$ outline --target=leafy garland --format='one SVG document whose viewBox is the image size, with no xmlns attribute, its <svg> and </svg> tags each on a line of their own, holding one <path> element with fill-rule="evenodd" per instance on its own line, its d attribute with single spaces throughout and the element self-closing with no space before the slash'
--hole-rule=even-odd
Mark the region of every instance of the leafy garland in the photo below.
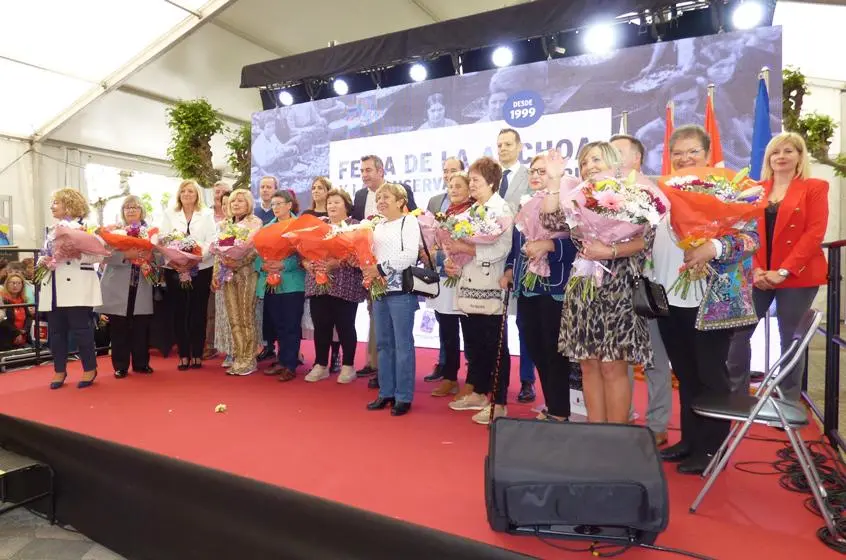
<svg viewBox="0 0 846 560">
<path fill-rule="evenodd" d="M 237 177 L 233 187 L 234 189 L 243 188 L 249 188 L 251 169 L 251 144 L 252 138 L 251 125 L 248 123 L 243 125 L 235 131 L 234 135 L 227 140 L 226 145 L 230 152 L 227 157 L 227 162 Z"/>
<path fill-rule="evenodd" d="M 166 152 L 181 179 L 196 179 L 202 187 L 209 188 L 222 177 L 219 170 L 214 169 L 210 142 L 213 135 L 224 131 L 225 127 L 223 121 L 208 101 L 201 99 L 177 102 L 174 106 L 167 109 L 168 125 L 172 131 L 171 143 Z"/>
<path fill-rule="evenodd" d="M 837 176 L 846 178 L 846 153 L 841 153 L 832 158 L 830 154 L 831 140 L 834 134 L 836 125 L 832 118 L 815 112 L 802 116 L 801 111 L 805 95 L 810 95 L 806 82 L 806 78 L 798 69 L 783 68 L 783 124 L 786 131 L 798 133 L 805 141 L 810 155 L 817 161 L 833 168 Z"/>
</svg>

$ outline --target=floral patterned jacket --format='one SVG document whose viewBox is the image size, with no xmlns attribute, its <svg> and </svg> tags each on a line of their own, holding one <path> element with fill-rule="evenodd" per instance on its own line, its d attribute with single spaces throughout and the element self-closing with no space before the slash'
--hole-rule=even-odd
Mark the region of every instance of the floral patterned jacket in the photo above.
<svg viewBox="0 0 846 560">
<path fill-rule="evenodd" d="M 736 234 L 728 235 L 718 239 L 722 247 L 721 255 L 710 263 L 717 273 L 709 278 L 704 298 L 699 307 L 696 323 L 697 330 L 715 330 L 755 325 L 758 321 L 752 300 L 753 286 L 753 257 L 759 247 L 759 240 L 756 221 L 752 220 L 744 225 Z"/>
</svg>

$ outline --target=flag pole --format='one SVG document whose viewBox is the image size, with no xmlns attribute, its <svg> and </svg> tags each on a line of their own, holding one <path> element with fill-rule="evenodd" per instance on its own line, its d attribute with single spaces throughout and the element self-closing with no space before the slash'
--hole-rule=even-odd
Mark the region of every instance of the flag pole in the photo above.
<svg viewBox="0 0 846 560">
<path fill-rule="evenodd" d="M 711 83 L 707 85 L 707 94 L 713 104 L 714 100 L 715 86 L 716 88 L 715 84 Z"/>
<path fill-rule="evenodd" d="M 620 126 L 619 134 L 628 135 L 628 111 L 623 111 L 621 115 Z"/>
<path fill-rule="evenodd" d="M 764 372 L 765 375 L 769 373 L 770 367 L 771 321 L 772 316 L 770 310 L 772 306 L 767 311 L 764 319 L 765 323 L 764 325 L 765 347 Z M 769 93 L 769 75 L 770 71 L 768 67 L 764 66 L 759 74 L 759 80 L 763 80 L 767 93 Z"/>
</svg>

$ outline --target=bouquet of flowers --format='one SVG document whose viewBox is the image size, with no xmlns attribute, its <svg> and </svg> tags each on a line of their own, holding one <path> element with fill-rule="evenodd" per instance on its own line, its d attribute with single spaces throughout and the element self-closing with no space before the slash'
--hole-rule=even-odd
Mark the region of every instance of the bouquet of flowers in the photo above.
<svg viewBox="0 0 846 560">
<path fill-rule="evenodd" d="M 285 259 L 295 252 L 295 248 L 292 238 L 284 236 L 296 222 L 295 218 L 282 222 L 278 222 L 262 228 L 253 236 L 253 244 L 260 257 L 266 262 L 277 262 Z M 268 291 L 278 291 L 282 281 L 281 275 L 274 271 L 268 271 L 266 283 Z"/>
<path fill-rule="evenodd" d="M 551 232 L 541 225 L 540 215 L 545 195 L 540 192 L 533 195 L 526 195 L 521 202 L 521 207 L 515 219 L 515 228 L 522 233 L 527 242 L 562 238 L 569 237 L 569 232 Z M 540 258 L 527 259 L 526 264 L 527 271 L 523 276 L 522 285 L 531 292 L 539 281 L 543 283 L 550 276 L 549 259 L 545 256 Z"/>
<path fill-rule="evenodd" d="M 210 252 L 218 257 L 218 281 L 220 285 L 233 279 L 233 271 L 231 267 L 226 265 L 223 261 L 232 261 L 239 263 L 251 256 L 254 248 L 253 240 L 250 235 L 251 231 L 241 224 L 227 221 L 210 247 Z"/>
<path fill-rule="evenodd" d="M 87 226 L 77 221 L 62 220 L 48 234 L 45 247 L 37 261 L 34 273 L 34 284 L 42 284 L 50 272 L 54 271 L 60 261 L 78 259 L 83 255 L 100 256 L 106 256 L 110 254 L 98 237 L 94 235 L 96 228 Z"/>
<path fill-rule="evenodd" d="M 164 256 L 167 264 L 171 264 L 178 267 L 184 267 L 189 265 L 193 265 L 191 269 L 185 272 L 179 272 L 180 285 L 184 289 L 192 289 L 192 279 L 198 272 L 198 264 L 202 259 L 202 251 L 200 245 L 192 238 L 179 230 L 175 230 L 168 234 L 160 237 L 156 247 Z"/>
<path fill-rule="evenodd" d="M 656 226 L 669 208 L 667 200 L 655 186 L 643 175 L 633 171 L 624 178 L 608 173 L 602 173 L 589 179 L 567 193 L 561 192 L 561 203 L 573 237 L 582 240 L 596 240 L 607 245 L 631 240 L 642 234 L 646 228 Z M 605 272 L 611 273 L 609 269 L 599 262 L 576 257 L 566 291 L 579 293 L 584 300 L 592 300 L 598 287 L 602 285 Z"/>
<path fill-rule="evenodd" d="M 482 245 L 492 244 L 512 225 L 513 219 L 507 216 L 498 216 L 488 213 L 487 209 L 481 205 L 474 204 L 467 212 L 447 217 L 440 222 L 440 229 L 436 234 L 440 245 L 444 247 L 448 258 L 458 266 L 462 267 L 472 260 L 472 256 L 461 253 L 451 253 L 447 248 L 449 239 L 456 240 L 464 240 L 473 244 Z M 451 288 L 459 283 L 460 276 L 446 278 L 444 285 Z"/>
<path fill-rule="evenodd" d="M 677 244 L 681 249 L 686 250 L 700 246 L 709 241 L 735 232 L 744 227 L 766 204 L 763 187 L 748 177 L 748 168 L 737 172 L 721 168 L 690 168 L 660 179 L 659 185 L 672 204 L 671 225 Z M 703 288 L 700 281 L 715 272 L 709 264 L 704 270 L 696 271 L 682 267 L 679 277 L 671 288 L 674 292 L 686 298 L 692 286 L 701 291 Z"/>
<path fill-rule="evenodd" d="M 339 255 L 346 251 L 346 260 L 352 266 L 362 268 L 376 265 L 377 261 L 373 252 L 373 232 L 381 217 L 376 216 L 356 224 L 351 224 L 333 228 L 326 236 L 327 240 L 336 240 L 335 250 Z M 372 300 L 378 300 L 386 294 L 387 287 L 383 279 L 379 278 L 372 280 L 364 278 L 363 285 L 368 291 Z"/>
<path fill-rule="evenodd" d="M 291 244 L 304 260 L 315 262 L 314 276 L 318 294 L 328 293 L 332 277 L 323 264 L 328 258 L 333 257 L 330 244 L 324 240 L 332 229 L 331 225 L 317 217 L 307 214 L 297 218 L 290 223 L 290 227 L 282 234 L 282 238 Z"/>
<path fill-rule="evenodd" d="M 126 226 L 109 226 L 98 228 L 97 233 L 110 247 L 123 252 L 133 250 L 137 252 L 138 256 L 130 261 L 132 265 L 138 266 L 141 274 L 148 282 L 154 285 L 159 281 L 159 271 L 152 259 L 153 239 L 158 232 L 158 228 L 149 228 L 145 225 L 138 223 L 134 223 Z"/>
</svg>

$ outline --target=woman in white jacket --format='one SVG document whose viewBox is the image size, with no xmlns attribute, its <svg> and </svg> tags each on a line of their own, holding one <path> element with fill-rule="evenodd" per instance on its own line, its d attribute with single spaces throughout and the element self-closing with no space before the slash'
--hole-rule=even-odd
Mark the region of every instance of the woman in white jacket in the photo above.
<svg viewBox="0 0 846 560">
<path fill-rule="evenodd" d="M 209 251 L 210 244 L 214 241 L 216 233 L 213 211 L 204 206 L 199 185 L 194 180 L 186 180 L 181 183 L 178 190 L 175 208 L 167 210 L 164 214 L 160 230 L 163 236 L 175 231 L 179 231 L 193 238 L 201 248 L 203 257 L 197 267 L 196 274 L 192 276 L 192 286 L 190 290 L 182 289 L 178 274 L 184 270 L 166 266 L 164 271 L 167 288 L 167 298 L 174 315 L 174 328 L 179 354 L 179 370 L 201 367 L 206 333 L 207 312 L 214 260 Z"/>
<path fill-rule="evenodd" d="M 78 349 L 83 368 L 83 376 L 77 387 L 81 389 L 92 386 L 97 374 L 94 332 L 94 319 L 93 308 L 102 304 L 100 283 L 95 267 L 100 258 L 84 255 L 80 258 L 59 261 L 54 271 L 50 272 L 43 283 L 37 287 L 39 297 L 38 312 L 47 312 L 50 350 L 53 356 L 55 374 L 50 385 L 51 390 L 63 387 L 67 374 L 67 363 L 69 340 L 71 334 Z M 51 211 L 58 224 L 73 224 L 84 225 L 83 221 L 89 212 L 88 203 L 78 190 L 64 188 L 55 192 L 51 204 Z M 44 249 L 45 254 L 51 254 L 55 225 L 48 233 Z"/>
<path fill-rule="evenodd" d="M 507 320 L 503 316 L 508 310 L 502 303 L 504 292 L 499 285 L 512 244 L 513 226 L 508 226 L 492 244 L 474 244 L 459 240 L 453 240 L 447 248 L 447 252 L 471 254 L 474 258 L 461 269 L 448 259 L 445 265 L 448 274 L 461 277 L 458 288 L 458 308 L 467 313 L 464 344 L 468 363 L 467 385 L 473 385 L 473 392 L 448 404 L 454 410 L 470 410 L 481 411 L 471 418 L 478 424 L 489 424 L 491 410 L 488 395 L 492 389 L 492 379 L 497 376 L 497 390 L 494 396 L 494 417 L 507 415 L 506 400 L 510 374 L 510 355 L 507 343 Z M 509 204 L 497 193 L 502 177 L 502 168 L 493 158 L 482 157 L 469 167 L 470 195 L 476 201 L 468 212 L 473 212 L 482 206 L 490 218 L 513 217 Z"/>
</svg>

